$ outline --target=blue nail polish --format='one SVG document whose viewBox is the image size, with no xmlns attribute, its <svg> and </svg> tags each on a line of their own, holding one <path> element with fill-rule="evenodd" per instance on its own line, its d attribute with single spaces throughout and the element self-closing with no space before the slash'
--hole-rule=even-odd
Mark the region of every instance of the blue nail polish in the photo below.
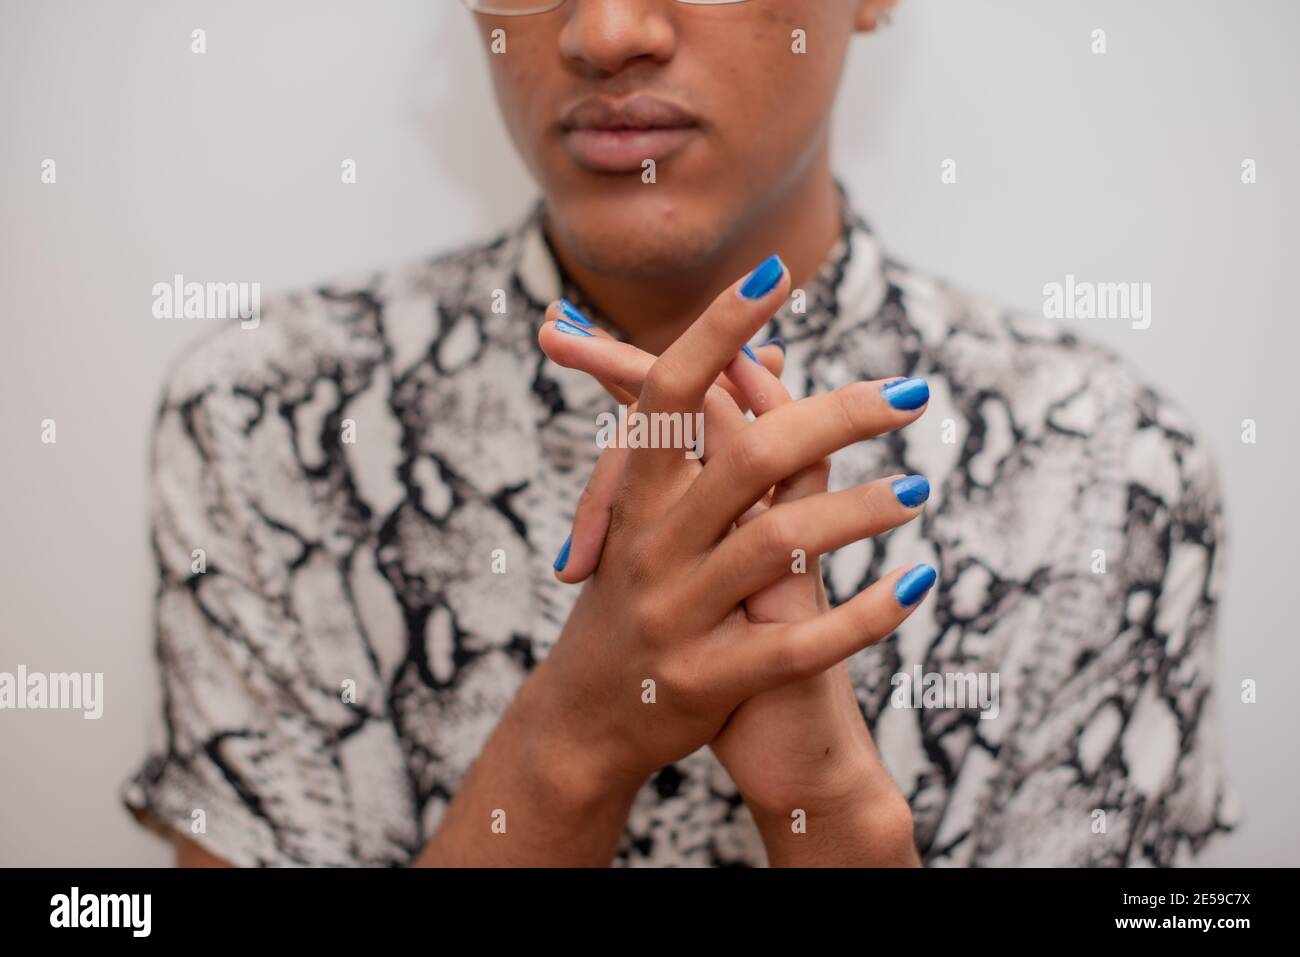
<svg viewBox="0 0 1300 957">
<path fill-rule="evenodd" d="M 892 488 L 899 502 L 906 507 L 910 508 L 920 505 L 928 500 L 930 493 L 930 484 L 924 476 L 912 475 L 892 482 Z"/>
<path fill-rule="evenodd" d="M 928 403 L 930 393 L 927 381 L 922 378 L 908 378 L 892 382 L 883 387 L 882 393 L 892 407 L 902 410 L 914 410 Z"/>
<path fill-rule="evenodd" d="M 743 354 L 757 364 L 761 364 L 758 358 L 752 349 L 747 345 L 745 345 L 742 350 Z"/>
<path fill-rule="evenodd" d="M 589 329 L 595 326 L 579 309 L 566 299 L 559 300 L 559 310 L 565 318 L 582 327 Z"/>
<path fill-rule="evenodd" d="M 907 572 L 899 581 L 895 590 L 895 596 L 900 605 L 906 608 L 912 606 L 922 599 L 937 579 L 937 571 L 931 566 L 927 564 L 921 564 Z"/>
<path fill-rule="evenodd" d="M 784 272 L 784 265 L 778 255 L 772 255 L 757 267 L 747 278 L 740 288 L 739 293 L 742 297 L 752 300 L 761 299 L 773 290 L 779 282 Z"/>
<path fill-rule="evenodd" d="M 570 554 L 572 542 L 572 535 L 570 534 L 566 539 L 558 555 L 553 564 L 554 571 L 562 572 L 567 565 Z"/>
<path fill-rule="evenodd" d="M 763 347 L 770 346 L 775 346 L 779 348 L 784 355 L 787 351 L 787 345 L 784 340 L 778 337 L 775 337 L 762 344 Z"/>
<path fill-rule="evenodd" d="M 564 320 L 556 320 L 556 326 L 559 331 L 571 335 L 588 337 L 592 337 L 592 333 L 578 326 L 572 324 Z"/>
</svg>

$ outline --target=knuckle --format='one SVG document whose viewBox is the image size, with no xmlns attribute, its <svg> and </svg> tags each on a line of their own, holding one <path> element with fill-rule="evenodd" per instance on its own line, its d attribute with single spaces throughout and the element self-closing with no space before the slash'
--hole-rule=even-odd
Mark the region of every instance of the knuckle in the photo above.
<svg viewBox="0 0 1300 957">
<path fill-rule="evenodd" d="M 729 380 L 724 381 L 718 380 L 711 384 L 706 392 L 706 398 L 712 402 L 721 402 L 734 404 L 734 394 L 732 390 L 736 388 Z"/>
<path fill-rule="evenodd" d="M 709 387 L 705 395 L 704 406 L 721 409 L 728 407 L 735 407 L 737 402 L 735 395 L 729 388 L 721 384 L 716 383 Z"/>
<path fill-rule="evenodd" d="M 705 693 L 706 686 L 697 664 L 688 656 L 677 654 L 666 659 L 661 670 L 664 681 L 673 695 L 683 698 L 697 698 Z"/>
<path fill-rule="evenodd" d="M 787 636 L 776 646 L 775 661 L 778 672 L 792 680 L 810 678 L 817 674 L 819 670 L 813 645 L 807 638 L 792 634 Z"/>
<path fill-rule="evenodd" d="M 902 522 L 906 516 L 899 514 L 905 510 L 892 491 L 887 480 L 884 485 L 869 486 L 857 495 L 859 511 L 862 517 L 862 524 L 870 528 L 893 528 Z"/>
<path fill-rule="evenodd" d="M 872 426 L 871 406 L 867 394 L 871 387 L 870 383 L 856 382 L 836 390 L 834 406 L 845 432 L 850 435 L 866 437 L 875 434 L 875 430 Z"/>
<path fill-rule="evenodd" d="M 776 452 L 770 443 L 764 441 L 762 433 L 753 428 L 746 428 L 733 438 L 728 451 L 729 461 L 736 474 L 763 476 L 771 474 L 776 465 Z"/>
<path fill-rule="evenodd" d="M 768 510 L 756 524 L 757 546 L 762 555 L 779 555 L 784 556 L 799 545 L 800 528 L 798 523 L 793 520 L 789 511 L 780 507 Z"/>
<path fill-rule="evenodd" d="M 681 377 L 668 360 L 662 357 L 655 361 L 646 375 L 642 392 L 642 405 L 649 404 L 660 407 L 671 404 L 673 398 L 681 390 Z"/>
<path fill-rule="evenodd" d="M 672 637 L 673 612 L 668 604 L 653 594 L 645 594 L 633 604 L 632 613 L 636 629 L 645 641 L 653 647 L 665 642 Z"/>
<path fill-rule="evenodd" d="M 856 647 L 860 649 L 873 645 L 884 637 L 888 632 L 882 629 L 875 613 L 866 602 L 859 600 L 850 604 L 852 609 L 851 620 L 854 632 L 857 637 Z"/>
</svg>

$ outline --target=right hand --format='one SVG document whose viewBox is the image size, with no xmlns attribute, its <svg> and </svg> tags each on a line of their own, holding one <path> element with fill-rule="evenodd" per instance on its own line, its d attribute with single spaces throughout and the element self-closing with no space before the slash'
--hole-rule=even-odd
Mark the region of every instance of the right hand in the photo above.
<svg viewBox="0 0 1300 957">
<path fill-rule="evenodd" d="M 626 344 L 598 336 L 567 335 L 556 328 L 557 307 L 553 305 L 539 336 L 546 354 L 562 365 L 584 366 L 579 349 L 610 350 L 604 363 L 615 386 L 639 396 L 638 409 L 644 414 L 704 412 L 707 456 L 703 465 L 678 449 L 635 449 L 621 456 L 600 565 L 587 581 L 557 643 L 530 679 L 533 702 L 544 702 L 546 724 L 560 726 L 574 752 L 599 757 L 594 771 L 605 781 L 612 773 L 632 785 L 713 740 L 734 710 L 745 700 L 767 690 L 817 675 L 895 630 L 917 605 L 901 607 L 893 588 L 909 568 L 895 569 L 849 602 L 800 622 L 751 621 L 744 600 L 789 574 L 793 547 L 816 555 L 883 532 L 913 517 L 909 509 L 894 514 L 860 507 L 862 489 L 812 495 L 736 527 L 735 523 L 778 484 L 848 445 L 895 430 L 917 419 L 922 409 L 896 410 L 881 393 L 884 382 L 861 382 L 777 408 L 749 422 L 729 395 L 714 384 L 755 330 L 765 323 L 790 287 L 785 269 L 776 284 L 757 299 L 744 298 L 735 283 L 657 360 Z"/>
</svg>

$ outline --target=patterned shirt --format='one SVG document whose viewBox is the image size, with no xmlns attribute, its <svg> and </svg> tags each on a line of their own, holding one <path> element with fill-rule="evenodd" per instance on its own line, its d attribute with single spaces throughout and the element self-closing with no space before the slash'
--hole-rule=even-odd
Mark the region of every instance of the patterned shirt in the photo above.
<svg viewBox="0 0 1300 957">
<path fill-rule="evenodd" d="M 412 265 L 275 299 L 255 329 L 226 328 L 183 356 L 164 391 L 153 451 L 157 648 L 165 694 L 159 747 L 124 786 L 124 801 L 139 819 L 181 833 L 236 865 L 408 865 L 421 851 L 525 675 L 556 641 L 578 589 L 556 582 L 550 567 L 597 455 L 596 418 L 614 403 L 590 377 L 549 363 L 535 342 L 546 304 L 563 294 L 587 306 L 550 253 L 540 202 L 504 237 Z M 934 488 L 923 518 L 827 556 L 823 571 L 832 604 L 847 600 L 889 568 L 928 561 L 941 572 L 935 591 L 894 635 L 848 660 L 857 698 L 887 767 L 913 808 L 918 846 L 927 865 L 1166 865 L 1180 863 L 1231 822 L 1211 704 L 1223 531 L 1215 468 L 1185 419 L 1112 356 L 1044 319 L 1010 315 L 892 260 L 843 194 L 844 233 L 818 272 L 762 331 L 789 343 L 784 382 L 796 398 L 864 379 L 924 375 L 932 394 L 927 414 L 908 428 L 835 454 L 831 487 L 846 488 L 897 472 L 925 474 Z M 636 798 L 614 863 L 626 865 L 762 865 L 765 851 L 741 796 L 707 747 L 651 776 Z M 942 675 L 997 677 L 997 704 L 913 696 L 907 683 Z"/>
</svg>

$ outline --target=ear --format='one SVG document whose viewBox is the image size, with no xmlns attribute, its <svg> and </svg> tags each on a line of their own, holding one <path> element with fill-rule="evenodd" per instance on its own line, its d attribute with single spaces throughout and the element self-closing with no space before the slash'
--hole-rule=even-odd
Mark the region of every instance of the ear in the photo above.
<svg viewBox="0 0 1300 957">
<path fill-rule="evenodd" d="M 878 26 L 888 22 L 888 17 L 896 5 L 897 0 L 856 0 L 855 32 L 870 32 L 875 30 Z"/>
</svg>

